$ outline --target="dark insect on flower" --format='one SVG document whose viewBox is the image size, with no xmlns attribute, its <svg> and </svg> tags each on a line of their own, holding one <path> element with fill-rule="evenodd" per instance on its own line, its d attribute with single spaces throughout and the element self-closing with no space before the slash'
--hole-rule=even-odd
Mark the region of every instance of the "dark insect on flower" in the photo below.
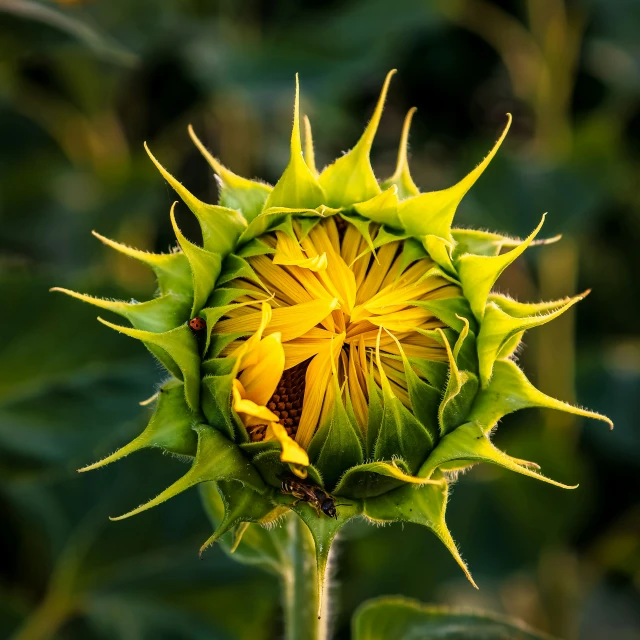
<svg viewBox="0 0 640 640">
<path fill-rule="evenodd" d="M 334 497 L 319 486 L 306 483 L 294 477 L 286 477 L 282 479 L 281 493 L 294 496 L 296 499 L 293 504 L 294 505 L 301 501 L 307 502 L 315 510 L 319 517 L 323 513 L 328 517 L 337 519 L 337 505 Z"/>
<path fill-rule="evenodd" d="M 196 316 L 189 321 L 189 327 L 196 333 L 200 333 L 205 331 L 207 326 L 205 321 L 202 317 Z"/>
</svg>

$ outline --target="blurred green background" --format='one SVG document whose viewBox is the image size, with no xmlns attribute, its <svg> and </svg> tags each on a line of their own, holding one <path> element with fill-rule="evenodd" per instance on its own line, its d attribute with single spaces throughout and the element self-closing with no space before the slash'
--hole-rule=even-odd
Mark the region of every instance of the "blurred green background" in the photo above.
<svg viewBox="0 0 640 640">
<path fill-rule="evenodd" d="M 398 68 L 374 150 L 374 167 L 382 178 L 392 172 L 402 120 L 409 107 L 418 106 L 411 137 L 412 175 L 423 191 L 450 186 L 476 165 L 490 148 L 510 111 L 515 123 L 497 158 L 460 207 L 456 222 L 525 237 L 547 210 L 546 236 L 563 233 L 563 242 L 529 251 L 500 281 L 500 289 L 526 300 L 550 299 L 593 288 L 591 295 L 559 320 L 529 334 L 520 361 L 544 392 L 610 415 L 617 428 L 610 434 L 602 424 L 550 412 L 525 411 L 505 419 L 495 438 L 510 454 L 538 461 L 547 475 L 581 487 L 564 491 L 492 468 L 475 468 L 455 485 L 449 509 L 450 528 L 481 589 L 474 591 L 435 537 L 419 528 L 351 526 L 339 543 L 335 591 L 335 637 L 349 638 L 349 619 L 360 602 L 381 594 L 403 594 L 434 603 L 481 607 L 509 614 L 568 640 L 640 638 L 640 431 L 636 428 L 640 403 L 640 4 L 637 0 L 166 0 L 0 1 L 0 637 L 27 640 L 277 638 L 283 630 L 276 578 L 233 562 L 215 547 L 199 562 L 196 549 L 211 534 L 196 489 L 132 520 L 112 524 L 107 519 L 148 499 L 185 471 L 181 462 L 148 450 L 104 470 L 80 476 L 74 470 L 122 446 L 142 429 L 149 412 L 137 403 L 152 394 L 162 373 L 141 345 L 96 323 L 95 310 L 47 290 L 54 284 L 105 296 L 146 299 L 155 291 L 150 272 L 101 246 L 90 230 L 144 249 L 166 251 L 173 241 L 167 212 L 175 197 L 143 152 L 142 142 L 202 200 L 216 201 L 216 182 L 186 134 L 190 122 L 216 156 L 237 173 L 274 182 L 286 164 L 295 72 L 300 72 L 304 109 L 313 122 L 320 167 L 354 144 L 370 114 L 386 71 Z M 180 226 L 196 234 L 195 224 L 182 209 Z"/>
</svg>

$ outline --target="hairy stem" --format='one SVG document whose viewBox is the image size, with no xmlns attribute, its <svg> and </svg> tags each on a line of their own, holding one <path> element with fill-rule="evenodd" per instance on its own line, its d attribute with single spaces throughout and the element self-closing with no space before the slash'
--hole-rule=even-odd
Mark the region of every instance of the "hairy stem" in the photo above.
<svg viewBox="0 0 640 640">
<path fill-rule="evenodd" d="M 318 586 L 314 541 L 308 529 L 299 517 L 295 516 L 289 519 L 288 526 L 289 539 L 286 568 L 283 572 L 283 592 L 286 635 L 286 640 L 328 640 L 328 589 L 325 584 L 320 597 Z"/>
</svg>

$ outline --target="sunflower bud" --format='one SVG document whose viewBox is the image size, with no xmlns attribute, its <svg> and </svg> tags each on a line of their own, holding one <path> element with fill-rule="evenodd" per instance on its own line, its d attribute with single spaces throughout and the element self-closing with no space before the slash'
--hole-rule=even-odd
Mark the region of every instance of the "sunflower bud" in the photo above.
<svg viewBox="0 0 640 640">
<path fill-rule="evenodd" d="M 210 543 L 234 528 L 239 536 L 247 529 L 243 523 L 269 523 L 288 510 L 296 511 L 314 537 L 320 577 L 323 573 L 332 539 L 346 522 L 358 516 L 375 523 L 412 522 L 431 528 L 471 579 L 444 521 L 449 483 L 458 471 L 480 462 L 492 463 L 560 487 L 568 486 L 542 476 L 536 464 L 512 457 L 494 446 L 489 436 L 503 415 L 528 407 L 551 408 L 612 423 L 605 417 L 551 398 L 533 387 L 513 358 L 525 331 L 553 320 L 585 296 L 540 303 L 522 303 L 491 291 L 500 274 L 536 240 L 545 218 L 525 240 L 452 227 L 457 206 L 489 164 L 507 134 L 511 120 L 487 157 L 456 185 L 440 191 L 419 193 L 406 164 L 408 133 L 413 109 L 405 120 L 395 174 L 379 182 L 368 159 L 393 71 L 388 75 L 372 118 L 356 146 L 321 172 L 316 171 L 310 127 L 305 118 L 305 148 L 303 153 L 297 81 L 289 163 L 275 187 L 237 176 L 210 155 L 190 128 L 190 135 L 219 178 L 220 204 L 202 203 L 162 167 L 149 150 L 152 161 L 196 217 L 202 230 L 203 247 L 190 242 L 181 232 L 171 211 L 178 247 L 170 254 L 153 254 L 133 249 L 97 235 L 106 245 L 152 267 L 158 279 L 159 296 L 145 303 L 115 302 L 68 291 L 64 292 L 124 317 L 132 327 L 100 322 L 143 343 L 172 377 L 158 392 L 155 411 L 147 428 L 133 442 L 82 471 L 103 466 L 144 447 L 157 447 L 193 460 L 187 474 L 155 498 L 117 519 L 125 518 L 155 506 L 200 482 L 215 483 L 226 511 Z"/>
</svg>

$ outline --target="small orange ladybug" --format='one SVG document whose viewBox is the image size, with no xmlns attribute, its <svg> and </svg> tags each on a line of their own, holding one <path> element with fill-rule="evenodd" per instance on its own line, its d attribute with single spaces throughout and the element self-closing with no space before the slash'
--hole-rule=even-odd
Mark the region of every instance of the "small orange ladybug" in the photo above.
<svg viewBox="0 0 640 640">
<path fill-rule="evenodd" d="M 201 317 L 198 316 L 193 318 L 189 321 L 189 326 L 194 332 L 198 334 L 206 330 L 206 321 Z"/>
</svg>

